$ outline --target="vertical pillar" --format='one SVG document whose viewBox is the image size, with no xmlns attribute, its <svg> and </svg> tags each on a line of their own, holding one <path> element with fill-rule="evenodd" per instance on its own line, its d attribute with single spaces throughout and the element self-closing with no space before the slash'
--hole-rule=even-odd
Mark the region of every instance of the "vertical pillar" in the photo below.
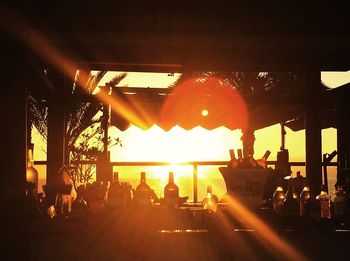
<svg viewBox="0 0 350 261">
<path fill-rule="evenodd" d="M 96 167 L 96 180 L 99 181 L 112 181 L 113 179 L 113 167 L 110 163 L 110 154 L 108 150 L 108 130 L 110 119 L 110 105 L 108 104 L 104 104 L 103 107 L 103 115 L 101 123 L 101 126 L 104 132 L 103 141 L 103 151 L 100 155 L 97 162 Z M 104 96 L 105 95 L 108 95 L 109 91 L 109 86 L 105 86 L 105 88 L 101 89 L 101 92 L 105 92 Z"/>
<path fill-rule="evenodd" d="M 65 126 L 65 116 L 64 105 L 62 97 L 62 91 L 64 83 L 64 77 L 60 74 L 54 74 L 52 78 L 50 78 L 55 88 L 56 92 L 53 97 L 49 100 L 48 115 L 48 126 L 47 149 L 47 185 L 52 185 L 58 183 L 58 174 L 59 170 L 64 163 L 64 148 Z"/>
<path fill-rule="evenodd" d="M 0 33 L 2 37 L 0 43 L 0 52 L 3 51 L 0 56 L 3 65 L 1 69 L 1 81 L 2 87 L 1 91 L 0 114 L 1 119 L 0 136 L 1 162 L 0 185 L 0 199 L 1 205 L 0 218 L 2 222 L 1 241 L 1 256 L 3 260 L 28 260 L 29 245 L 23 230 L 22 222 L 27 218 L 25 198 L 26 172 L 26 147 L 27 143 L 26 130 L 26 85 L 27 61 L 26 56 L 27 50 L 11 36 L 3 33 L 0 27 Z"/>
<path fill-rule="evenodd" d="M 322 180 L 322 166 L 321 131 L 321 127 L 319 111 L 319 102 L 321 91 L 321 85 L 320 70 L 316 65 L 315 67 L 308 67 L 306 73 L 306 88 L 305 121 L 305 128 L 306 162 L 306 176 L 308 180 L 310 185 L 311 193 L 314 196 L 319 194 L 321 188 Z"/>
<path fill-rule="evenodd" d="M 345 99 L 341 99 L 337 102 L 339 103 L 337 107 L 338 114 L 337 135 L 337 148 L 338 156 L 337 179 L 337 183 L 341 184 L 346 186 L 348 192 L 350 188 L 350 119 L 348 111 L 349 111 L 350 107 Z"/>
<path fill-rule="evenodd" d="M 2 81 L 1 102 L 1 107 L 0 111 L 1 119 L 0 137 L 1 143 L 1 163 L 2 169 L 0 177 L 0 183 L 1 187 L 0 192 L 2 197 L 1 202 L 6 205 L 2 207 L 5 213 L 14 212 L 16 207 L 20 205 L 25 195 L 26 169 L 26 147 L 27 143 L 26 130 L 27 126 L 26 107 L 26 61 L 25 52 L 20 46 L 14 45 L 11 41 L 8 46 L 4 44 L 7 53 L 4 57 L 2 63 L 6 64 L 2 70 Z M 7 61 L 6 57 L 12 58 Z M 8 209 L 6 204 L 9 204 Z"/>
</svg>

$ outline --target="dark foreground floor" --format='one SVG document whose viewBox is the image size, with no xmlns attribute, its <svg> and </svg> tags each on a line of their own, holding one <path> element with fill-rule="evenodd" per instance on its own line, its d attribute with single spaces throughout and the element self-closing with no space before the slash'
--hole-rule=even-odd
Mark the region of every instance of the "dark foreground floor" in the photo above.
<svg viewBox="0 0 350 261">
<path fill-rule="evenodd" d="M 306 260 L 332 260 L 345 257 L 350 250 L 350 232 L 345 229 L 338 230 L 333 227 L 325 229 L 318 227 L 287 228 L 283 226 L 273 226 L 277 240 L 262 234 L 253 228 L 243 229 L 236 223 L 226 220 L 221 220 L 216 217 L 200 211 L 173 210 L 160 209 L 156 210 L 146 210 L 118 211 L 111 211 L 87 216 L 73 217 L 69 219 L 41 220 L 26 223 L 21 229 L 13 230 L 1 245 L 3 250 L 4 260 L 102 260 L 217 260 L 295 260 L 286 249 L 280 249 L 279 240 L 286 243 L 297 251 Z"/>
</svg>

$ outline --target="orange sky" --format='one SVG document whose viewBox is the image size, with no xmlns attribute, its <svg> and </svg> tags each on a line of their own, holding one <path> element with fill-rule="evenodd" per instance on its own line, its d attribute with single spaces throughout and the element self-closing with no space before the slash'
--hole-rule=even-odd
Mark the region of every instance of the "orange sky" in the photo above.
<svg viewBox="0 0 350 261">
<path fill-rule="evenodd" d="M 185 131 L 179 127 L 174 128 L 168 132 L 166 132 L 156 126 L 147 131 L 141 130 L 134 126 L 123 132 L 113 127 L 110 128 L 110 133 L 115 137 L 120 137 L 123 142 L 123 147 L 114 148 L 112 152 L 112 160 L 125 161 L 159 161 L 163 160 L 177 162 L 181 161 L 200 160 L 229 160 L 228 149 L 242 147 L 240 139 L 241 134 L 240 130 L 231 131 L 223 127 L 211 131 L 198 127 L 189 131 Z M 141 73 L 132 72 L 118 85 L 123 86 L 156 87 L 166 87 L 173 83 L 181 74 L 175 74 L 171 76 L 165 73 Z M 278 124 L 264 129 L 259 130 L 255 132 L 255 157 L 261 157 L 267 148 L 272 152 L 270 159 L 274 159 L 280 146 L 280 128 Z M 286 146 L 290 151 L 291 160 L 299 161 L 305 159 L 304 131 L 293 132 L 287 128 L 286 142 Z M 335 87 L 350 81 L 350 71 L 346 72 L 322 72 L 322 81 L 330 87 Z M 332 152 L 336 147 L 336 130 L 332 129 L 327 129 L 322 131 L 323 139 L 323 152 Z M 116 72 L 108 72 L 102 80 L 100 86 L 107 82 L 114 76 Z M 44 160 L 46 156 L 41 149 L 37 149 L 35 155 L 36 160 Z M 34 142 L 39 147 L 43 146 L 39 136 L 34 133 Z M 170 153 L 164 153 L 165 148 L 169 148 Z"/>
<path fill-rule="evenodd" d="M 234 148 L 234 149 L 241 148 L 242 144 L 240 140 L 241 134 L 240 130 L 232 131 L 224 127 L 217 128 L 211 131 L 198 127 L 191 130 L 187 131 L 177 126 L 167 132 L 157 126 L 154 126 L 148 130 L 144 131 L 132 125 L 128 130 L 123 132 L 114 127 L 110 127 L 109 134 L 113 137 L 118 137 L 122 140 L 123 146 L 114 147 L 111 152 L 111 157 L 112 161 L 164 161 L 174 163 L 189 161 L 206 161 L 229 160 L 229 149 Z M 268 148 L 271 152 L 269 160 L 275 160 L 280 147 L 280 125 L 276 125 L 255 131 L 255 158 L 260 158 Z M 168 76 L 168 74 L 129 73 L 127 77 L 119 84 L 123 86 L 142 87 L 167 87 L 176 80 L 179 74 L 172 76 Z M 305 131 L 294 132 L 286 128 L 287 133 L 286 138 L 286 147 L 289 151 L 291 161 L 305 161 Z M 350 76 L 349 72 L 344 72 L 340 73 L 322 73 L 322 81 L 331 87 L 335 87 L 350 81 Z M 333 128 L 322 130 L 322 153 L 330 153 L 336 149 L 336 130 Z M 38 134 L 34 130 L 33 139 L 36 147 L 35 152 L 35 160 L 45 160 L 46 156 L 43 150 L 44 145 Z M 216 173 L 212 173 L 214 169 L 199 171 L 199 178 L 204 174 L 209 175 L 209 172 L 213 174 L 212 178 L 219 178 L 216 166 Z M 165 183 L 168 169 L 162 171 L 161 175 L 157 175 L 153 173 L 149 174 L 162 179 Z M 102 81 L 107 81 L 113 76 L 113 72 L 109 72 Z M 183 172 L 191 177 L 191 173 L 188 169 Z M 205 184 L 203 184 L 200 194 L 204 193 Z M 224 193 L 224 189 L 216 194 L 220 196 Z M 172 166 L 173 169 L 176 176 L 176 168 Z M 134 176 L 136 170 L 130 171 Z M 178 168 L 179 176 L 182 171 Z"/>
</svg>

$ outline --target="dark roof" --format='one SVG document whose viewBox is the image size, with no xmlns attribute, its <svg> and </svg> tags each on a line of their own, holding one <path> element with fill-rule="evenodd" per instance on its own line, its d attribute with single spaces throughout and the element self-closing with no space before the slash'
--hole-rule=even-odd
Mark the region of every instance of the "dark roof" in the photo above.
<svg viewBox="0 0 350 261">
<path fill-rule="evenodd" d="M 166 66 L 174 70 L 287 70 L 291 68 L 299 68 L 312 61 L 320 65 L 320 69 L 348 69 L 350 54 L 350 31 L 347 8 L 334 1 L 323 4 L 321 0 L 316 3 L 309 1 L 294 1 L 290 2 L 262 1 L 253 5 L 240 1 L 154 1 L 115 1 L 111 4 L 70 2 L 66 4 L 60 1 L 54 3 L 41 1 L 21 3 L 18 7 L 14 4 L 8 9 L 3 9 L 6 14 L 2 19 L 8 18 L 10 30 L 14 30 L 39 53 L 48 59 L 47 47 L 53 47 L 62 58 L 81 63 L 77 66 L 112 69 L 117 67 L 130 66 L 135 70 L 161 70 Z"/>
<path fill-rule="evenodd" d="M 68 3 L 43 1 L 13 2 L 1 8 L 0 23 L 30 50 L 32 60 L 41 67 L 52 65 L 60 72 L 71 77 L 75 69 L 96 69 L 132 71 L 156 71 L 175 72 L 198 71 L 303 71 L 311 67 L 321 70 L 350 70 L 350 29 L 347 8 L 336 1 L 329 2 L 297 1 L 290 2 L 262 1 L 253 5 L 240 1 L 154 1 L 114 1 L 109 5 L 94 1 L 82 3 L 75 1 Z M 299 98 L 290 96 L 284 97 L 260 97 L 256 100 L 249 101 L 250 97 L 244 97 L 249 107 L 249 114 L 257 129 L 283 121 L 290 121 L 290 125 L 298 129 L 302 128 L 305 101 L 294 103 Z M 333 116 L 332 105 L 325 109 Z M 250 106 L 259 102 L 263 104 Z"/>
</svg>

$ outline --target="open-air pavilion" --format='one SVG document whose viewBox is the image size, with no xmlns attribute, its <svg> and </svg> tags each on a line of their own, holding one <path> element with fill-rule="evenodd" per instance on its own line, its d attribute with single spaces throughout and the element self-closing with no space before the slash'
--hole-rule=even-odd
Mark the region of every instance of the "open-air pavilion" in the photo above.
<svg viewBox="0 0 350 261">
<path fill-rule="evenodd" d="M 260 3 L 252 7 L 227 1 L 211 5 L 172 1 L 167 4 L 152 0 L 145 8 L 139 8 L 136 3 L 114 3 L 113 7 L 88 5 L 84 7 L 77 3 L 36 4 L 25 3 L 20 6 L 4 6 L 1 11 L 0 27 L 5 36 L 2 40 L 2 107 L 1 111 L 2 123 L 1 134 L 3 172 L 1 176 L 2 196 L 5 208 L 12 210 L 12 221 L 20 217 L 22 200 L 25 195 L 27 131 L 27 106 L 28 90 L 34 99 L 47 101 L 49 110 L 48 117 L 47 183 L 56 183 L 58 170 L 65 161 L 63 135 L 65 118 L 64 105 L 66 101 L 85 99 L 82 95 L 73 96 L 70 92 L 76 70 L 105 70 L 163 72 L 190 74 L 194 72 L 295 72 L 302 76 L 299 85 L 275 93 L 265 92 L 242 95 L 250 115 L 250 131 L 278 123 L 282 123 L 294 130 L 306 129 L 306 175 L 314 195 L 318 194 L 322 184 L 321 128 L 332 127 L 337 128 L 337 179 L 349 181 L 350 141 L 349 118 L 349 84 L 333 90 L 328 90 L 321 84 L 320 71 L 347 71 L 350 66 L 350 34 L 346 9 L 341 6 L 305 3 L 285 4 Z M 162 95 L 156 90 L 134 90 L 143 102 L 146 96 L 156 104 L 150 110 L 162 103 Z M 119 97 L 127 95 L 130 90 L 119 90 Z"/>
</svg>

